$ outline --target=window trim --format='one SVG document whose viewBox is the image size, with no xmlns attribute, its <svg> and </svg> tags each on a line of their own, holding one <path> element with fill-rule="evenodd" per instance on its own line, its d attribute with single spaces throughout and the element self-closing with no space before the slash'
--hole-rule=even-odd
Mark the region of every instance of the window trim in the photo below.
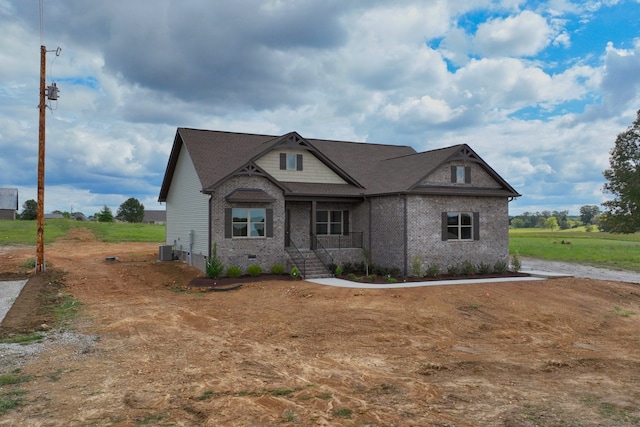
<svg viewBox="0 0 640 427">
<path fill-rule="evenodd" d="M 480 225 L 479 212 L 458 211 L 451 211 L 447 212 L 442 212 L 442 241 L 461 242 L 477 241 L 480 238 L 479 233 Z M 471 223 L 470 226 L 461 224 L 460 217 L 464 214 L 469 215 L 471 219 Z M 464 228 L 471 228 L 471 238 L 461 238 L 461 230 Z M 449 218 L 451 214 L 458 214 L 458 223 L 455 225 L 449 225 Z M 458 238 L 449 238 L 449 228 L 457 227 L 458 229 L 457 234 Z"/>
<path fill-rule="evenodd" d="M 471 184 L 471 167 L 462 165 L 451 165 L 451 183 L 456 184 Z M 459 171 L 463 171 L 464 176 L 463 177 L 459 175 Z"/>
<path fill-rule="evenodd" d="M 291 171 L 303 171 L 303 156 L 302 154 L 282 152 L 279 157 L 280 157 L 279 163 L 280 170 Z M 289 168 L 290 165 L 294 167 Z"/>
<path fill-rule="evenodd" d="M 273 209 L 254 206 L 246 206 L 248 207 L 225 208 L 224 213 L 224 237 L 234 239 L 261 239 L 273 237 Z M 234 236 L 233 217 L 233 209 L 248 209 L 248 216 L 250 216 L 250 211 L 253 209 L 257 210 L 260 209 L 264 211 L 264 235 L 260 236 L 250 236 L 249 233 L 251 222 L 248 217 L 247 228 L 247 236 Z"/>
</svg>

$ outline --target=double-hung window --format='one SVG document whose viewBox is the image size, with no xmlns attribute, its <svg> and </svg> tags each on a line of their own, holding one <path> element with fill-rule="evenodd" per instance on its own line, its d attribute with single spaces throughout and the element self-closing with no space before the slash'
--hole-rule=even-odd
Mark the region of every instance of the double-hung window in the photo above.
<svg viewBox="0 0 640 427">
<path fill-rule="evenodd" d="M 343 234 L 344 229 L 343 226 L 343 211 L 338 210 L 334 211 L 326 211 L 320 210 L 316 212 L 316 234 L 321 235 L 336 235 Z"/>
<path fill-rule="evenodd" d="M 303 155 L 295 153 L 280 153 L 280 170 L 295 171 L 303 171 Z"/>
<path fill-rule="evenodd" d="M 479 212 L 442 212 L 442 240 L 455 241 L 462 241 L 479 240 Z"/>
<path fill-rule="evenodd" d="M 266 211 L 264 208 L 232 208 L 232 222 L 233 238 L 256 238 L 265 237 Z"/>
</svg>

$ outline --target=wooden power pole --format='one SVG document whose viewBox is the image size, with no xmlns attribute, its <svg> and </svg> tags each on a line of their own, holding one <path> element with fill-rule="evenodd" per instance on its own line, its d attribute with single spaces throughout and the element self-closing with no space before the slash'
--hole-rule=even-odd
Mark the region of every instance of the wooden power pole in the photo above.
<svg viewBox="0 0 640 427">
<path fill-rule="evenodd" d="M 44 272 L 46 268 L 44 256 L 44 182 L 45 160 L 45 133 L 46 91 L 46 47 L 41 45 L 40 54 L 41 59 L 40 68 L 40 93 L 39 116 L 39 139 L 38 162 L 37 202 L 37 243 L 36 266 L 36 273 L 40 272 Z"/>
</svg>

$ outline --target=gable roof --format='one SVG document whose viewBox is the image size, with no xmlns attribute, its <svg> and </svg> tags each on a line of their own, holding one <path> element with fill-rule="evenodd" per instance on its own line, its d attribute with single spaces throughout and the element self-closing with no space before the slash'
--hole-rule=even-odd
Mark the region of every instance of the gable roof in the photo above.
<svg viewBox="0 0 640 427">
<path fill-rule="evenodd" d="M 0 210 L 7 210 L 18 211 L 18 188 L 0 188 Z"/>
<path fill-rule="evenodd" d="M 204 193 L 212 191 L 220 184 L 232 176 L 240 174 L 264 176 L 274 182 L 289 196 L 310 196 L 359 197 L 395 193 L 478 195 L 516 197 L 520 195 L 469 147 L 464 144 L 418 153 L 409 146 L 389 145 L 303 138 L 296 131 L 280 136 L 238 133 L 178 128 L 158 200 L 165 202 L 180 150 L 186 149 L 192 160 Z M 281 147 L 303 149 L 315 156 L 334 172 L 345 180 L 347 184 L 334 184 L 282 182 L 276 180 L 255 164 L 256 160 L 271 151 Z M 456 159 L 477 162 L 502 188 L 457 187 L 420 185 L 422 180 L 442 165 Z"/>
</svg>

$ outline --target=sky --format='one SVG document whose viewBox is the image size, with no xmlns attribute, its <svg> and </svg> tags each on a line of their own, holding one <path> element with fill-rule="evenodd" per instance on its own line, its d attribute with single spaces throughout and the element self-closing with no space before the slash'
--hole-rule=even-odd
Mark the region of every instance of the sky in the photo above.
<svg viewBox="0 0 640 427">
<path fill-rule="evenodd" d="M 59 210 L 93 215 L 107 205 L 115 213 L 122 202 L 134 196 L 148 209 L 164 209 L 157 199 L 177 127 L 279 135 L 296 130 L 302 137 L 403 145 L 422 151 L 466 143 L 523 196 L 509 203 L 509 215 L 558 210 L 577 215 L 582 205 L 597 205 L 614 196 L 602 193 L 603 171 L 609 167 L 609 154 L 617 136 L 632 124 L 640 107 L 640 0 L 535 1 L 515 0 L 307 0 L 100 0 L 0 0 L 0 187 L 19 188 L 19 205 L 37 196 L 40 45 L 47 46 L 46 83 L 59 86 L 59 100 L 49 101 L 46 112 L 45 213 Z"/>
</svg>

